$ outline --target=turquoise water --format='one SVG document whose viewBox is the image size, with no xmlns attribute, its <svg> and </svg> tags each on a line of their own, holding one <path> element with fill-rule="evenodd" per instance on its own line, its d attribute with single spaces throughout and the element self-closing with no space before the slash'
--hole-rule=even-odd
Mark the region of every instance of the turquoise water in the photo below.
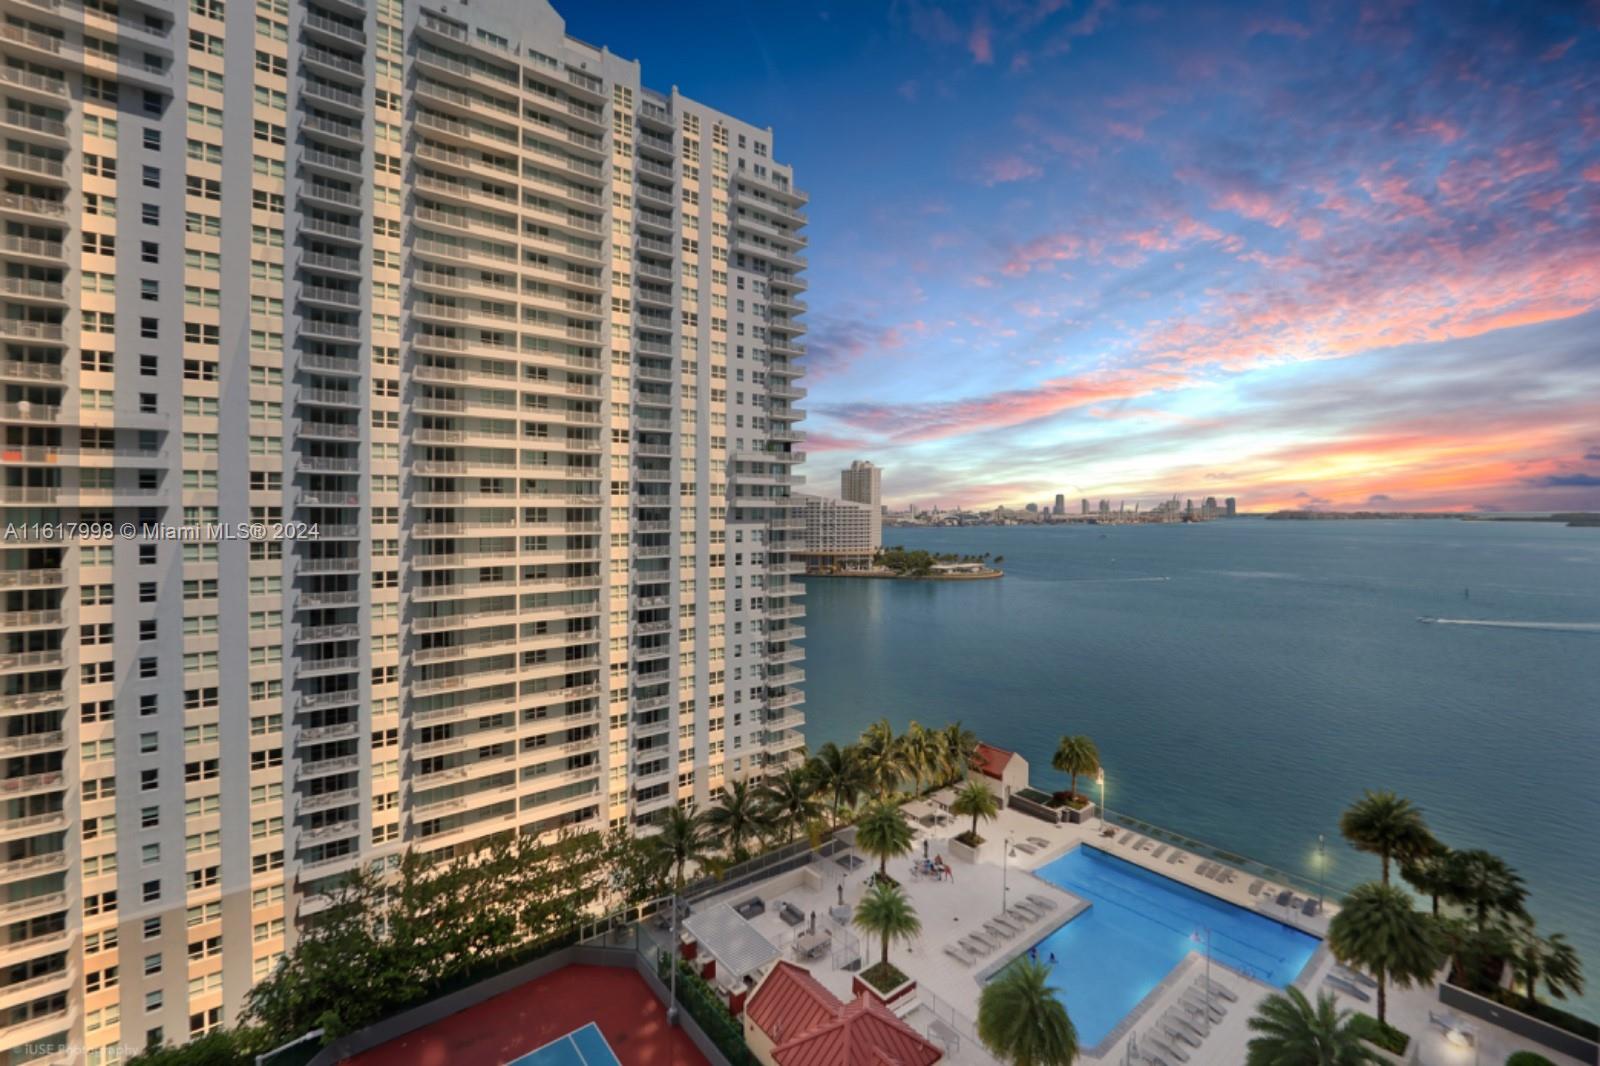
<svg viewBox="0 0 1600 1066">
<path fill-rule="evenodd" d="M 1036 871 L 1038 876 L 1089 902 L 1091 906 L 1036 945 L 1041 960 L 1056 956 L 1049 983 L 1059 991 L 1085 1047 L 1094 1047 L 1192 951 L 1204 953 L 1208 934 L 1212 960 L 1281 988 L 1292 982 L 1315 952 L 1319 940 L 1275 920 L 1218 899 L 1088 846 L 1080 846 Z M 1226 974 L 1219 970 L 1213 975 L 1225 983 Z"/>
<path fill-rule="evenodd" d="M 1436 833 L 1453 846 L 1488 848 L 1514 864 L 1530 883 L 1530 906 L 1544 930 L 1567 932 L 1588 962 L 1590 993 L 1575 1009 L 1600 1018 L 1600 784 L 1600 529 L 1447 521 L 1289 522 L 1244 519 L 1185 526 L 885 530 L 889 542 L 931 550 L 1004 554 L 1006 578 L 965 584 L 812 579 L 807 582 L 807 743 L 851 740 L 874 718 L 939 724 L 960 718 L 983 737 L 1028 756 L 1036 782 L 1058 783 L 1048 759 L 1061 733 L 1087 733 L 1097 741 L 1108 774 L 1110 807 L 1314 878 L 1318 833 L 1327 834 L 1328 883 L 1345 888 L 1376 873 L 1376 864 L 1338 842 L 1338 814 L 1366 787 L 1395 789 L 1422 807 Z M 1537 629 L 1420 623 L 1418 616 L 1551 624 Z"/>
</svg>

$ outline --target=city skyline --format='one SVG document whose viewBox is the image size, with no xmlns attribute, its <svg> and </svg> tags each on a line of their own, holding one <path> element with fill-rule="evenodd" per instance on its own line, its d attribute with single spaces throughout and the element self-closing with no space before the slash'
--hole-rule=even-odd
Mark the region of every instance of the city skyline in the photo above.
<svg viewBox="0 0 1600 1066">
<path fill-rule="evenodd" d="M 1249 508 L 1569 510 L 1600 507 L 1600 439 L 1587 412 L 1600 370 L 1585 342 L 1600 328 L 1600 241 L 1590 223 L 1600 198 L 1594 6 L 1500 9 L 1471 5 L 1289 7 L 1269 17 L 1239 6 L 1175 7 L 1044 0 L 1039 3 L 820 5 L 803 12 L 711 6 L 704 20 L 726 29 L 709 37 L 671 12 L 633 4 L 573 13 L 574 33 L 607 37 L 675 80 L 719 57 L 704 97 L 739 102 L 755 123 L 774 123 L 828 211 L 814 213 L 809 454 L 824 470 L 864 454 L 896 471 L 890 506 L 930 497 L 974 507 L 1066 495 L 1152 497 L 1179 483 L 1247 501 Z"/>
</svg>

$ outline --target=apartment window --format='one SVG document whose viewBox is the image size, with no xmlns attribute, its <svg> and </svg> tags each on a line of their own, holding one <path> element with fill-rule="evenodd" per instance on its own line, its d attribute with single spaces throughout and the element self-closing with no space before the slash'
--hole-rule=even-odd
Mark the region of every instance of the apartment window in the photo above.
<svg viewBox="0 0 1600 1066">
<path fill-rule="evenodd" d="M 161 170 L 159 166 L 146 165 L 142 167 L 142 183 L 145 187 L 152 188 L 160 188 L 161 184 Z"/>
<path fill-rule="evenodd" d="M 147 903 L 159 902 L 161 896 L 161 881 L 157 879 L 145 881 L 142 886 L 142 902 Z"/>
</svg>

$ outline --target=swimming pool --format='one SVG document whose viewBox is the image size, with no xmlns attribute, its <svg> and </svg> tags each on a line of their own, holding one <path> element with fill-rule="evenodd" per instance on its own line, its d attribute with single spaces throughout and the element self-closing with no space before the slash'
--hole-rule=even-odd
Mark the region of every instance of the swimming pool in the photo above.
<svg viewBox="0 0 1600 1066">
<path fill-rule="evenodd" d="M 1033 873 L 1089 903 L 1089 907 L 1036 945 L 1041 961 L 1055 955 L 1051 984 L 1060 991 L 1085 1048 L 1095 1047 L 1143 1000 L 1190 951 L 1204 952 L 1205 930 L 1209 930 L 1212 960 L 1280 988 L 1295 980 L 1320 943 L 1317 938 L 1260 914 L 1226 902 L 1087 845 L 1081 845 Z"/>
</svg>

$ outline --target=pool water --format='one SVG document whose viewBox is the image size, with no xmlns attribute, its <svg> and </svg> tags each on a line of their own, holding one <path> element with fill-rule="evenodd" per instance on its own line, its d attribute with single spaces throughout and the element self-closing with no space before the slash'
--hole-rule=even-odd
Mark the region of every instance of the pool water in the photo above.
<svg viewBox="0 0 1600 1066">
<path fill-rule="evenodd" d="M 1047 962 L 1053 952 L 1056 960 L 1050 984 L 1059 991 L 1086 1049 L 1098 1045 L 1191 951 L 1204 954 L 1207 929 L 1213 964 L 1229 967 L 1276 987 L 1285 987 L 1297 977 L 1320 943 L 1319 939 L 1265 916 L 1224 901 L 1084 844 L 1033 872 L 1042 879 L 1088 902 L 1090 906 L 1037 944 L 1038 958 Z"/>
</svg>

